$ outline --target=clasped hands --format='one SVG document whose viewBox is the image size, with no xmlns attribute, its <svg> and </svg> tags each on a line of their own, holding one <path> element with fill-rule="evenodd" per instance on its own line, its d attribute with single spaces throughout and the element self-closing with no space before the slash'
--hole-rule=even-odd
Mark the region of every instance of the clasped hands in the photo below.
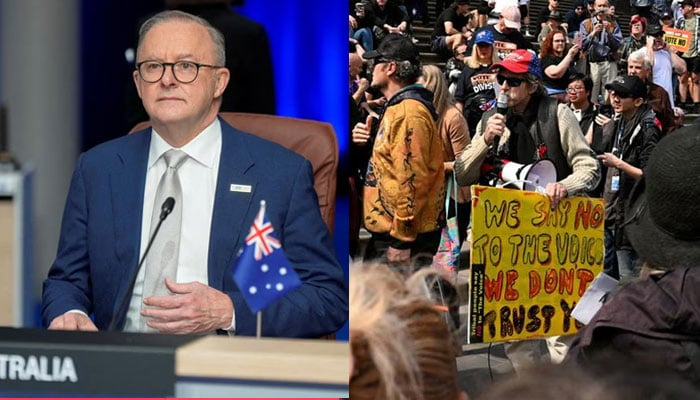
<svg viewBox="0 0 700 400">
<path fill-rule="evenodd" d="M 147 319 L 147 325 L 161 333 L 180 334 L 193 334 L 213 331 L 217 329 L 226 329 L 232 324 L 233 304 L 229 296 L 222 292 L 199 282 L 179 283 L 166 279 L 164 283 L 173 296 L 148 297 L 143 300 L 144 306 L 141 312 L 141 316 Z M 68 312 L 52 320 L 48 329 L 65 330 L 98 331 L 91 319 L 82 313 Z"/>
</svg>

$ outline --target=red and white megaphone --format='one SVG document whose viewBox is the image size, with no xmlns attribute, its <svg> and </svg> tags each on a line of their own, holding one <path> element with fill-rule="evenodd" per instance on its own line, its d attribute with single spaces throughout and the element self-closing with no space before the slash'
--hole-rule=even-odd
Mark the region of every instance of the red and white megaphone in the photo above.
<svg viewBox="0 0 700 400">
<path fill-rule="evenodd" d="M 499 177 L 503 184 L 498 186 L 505 186 L 512 185 L 522 190 L 543 192 L 548 183 L 553 183 L 557 181 L 557 173 L 556 168 L 552 161 L 548 159 L 542 159 L 531 164 L 525 165 L 506 160 L 501 160 L 503 164 L 499 173 Z"/>
</svg>

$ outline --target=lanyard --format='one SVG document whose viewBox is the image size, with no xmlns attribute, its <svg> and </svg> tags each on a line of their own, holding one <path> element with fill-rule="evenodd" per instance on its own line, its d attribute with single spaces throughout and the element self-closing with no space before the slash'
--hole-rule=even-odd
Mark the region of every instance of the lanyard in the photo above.
<svg viewBox="0 0 700 400">
<path fill-rule="evenodd" d="M 621 147 L 622 137 L 625 127 L 625 122 L 624 117 L 621 116 L 620 120 L 613 145 L 612 152 L 614 155 L 622 159 L 622 154 Z"/>
</svg>

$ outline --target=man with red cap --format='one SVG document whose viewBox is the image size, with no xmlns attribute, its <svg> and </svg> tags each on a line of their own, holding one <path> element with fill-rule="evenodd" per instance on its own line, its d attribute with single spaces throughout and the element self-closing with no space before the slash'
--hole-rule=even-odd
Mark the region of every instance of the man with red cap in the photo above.
<svg viewBox="0 0 700 400">
<path fill-rule="evenodd" d="M 600 176 L 599 163 L 591 156 L 591 150 L 585 140 L 573 111 L 565 104 L 559 104 L 556 99 L 547 96 L 541 77 L 541 68 L 537 54 L 528 50 L 516 50 L 508 55 L 503 61 L 492 65 L 491 69 L 496 72 L 500 90 L 507 95 L 507 111 L 499 113 L 492 109 L 484 113 L 471 142 L 455 162 L 454 169 L 459 185 L 488 184 L 488 177 L 481 174 L 482 163 L 493 164 L 496 160 L 503 159 L 526 165 L 545 158 L 552 160 L 556 168 L 557 181 L 546 185 L 545 192 L 551 200 L 551 208 L 555 208 L 561 199 L 567 196 L 592 190 L 598 183 Z M 538 340 L 528 340 L 512 343 L 506 347 L 506 353 L 516 371 L 541 360 Z M 553 347 L 550 351 L 554 362 L 562 360 L 561 352 Z"/>
<path fill-rule="evenodd" d="M 536 54 L 529 50 L 516 50 L 499 63 L 494 64 L 491 69 L 497 72 L 497 80 L 501 89 L 508 97 L 508 109 L 504 115 L 492 110 L 484 113 L 471 142 L 454 165 L 459 185 L 469 185 L 479 183 L 481 165 L 494 157 L 524 164 L 529 164 L 543 158 L 552 159 L 557 169 L 557 182 L 548 184 L 545 189 L 554 206 L 564 197 L 576 193 L 586 192 L 596 186 L 599 178 L 599 170 L 572 111 L 564 104 L 558 104 L 556 99 L 547 97 L 541 78 L 541 67 Z M 537 123 L 536 129 L 530 129 Z"/>
</svg>

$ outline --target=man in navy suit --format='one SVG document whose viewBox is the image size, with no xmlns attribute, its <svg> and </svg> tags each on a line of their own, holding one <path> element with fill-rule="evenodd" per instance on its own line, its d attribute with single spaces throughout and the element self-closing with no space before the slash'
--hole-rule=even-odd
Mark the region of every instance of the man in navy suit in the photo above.
<svg viewBox="0 0 700 400">
<path fill-rule="evenodd" d="M 343 273 L 334 256 L 332 241 L 318 209 L 310 163 L 291 151 L 235 129 L 216 118 L 230 74 L 224 66 L 224 37 L 203 19 L 178 11 L 167 11 L 150 18 L 141 28 L 134 81 L 153 127 L 103 144 L 81 155 L 73 175 L 64 213 L 57 257 L 44 284 L 42 307 L 43 321 L 51 329 L 88 330 L 106 329 L 114 318 L 117 327 L 129 331 L 156 331 L 164 333 L 198 333 L 216 331 L 247 335 L 255 334 L 255 316 L 248 308 L 232 276 L 233 264 L 258 210 L 261 199 L 266 201 L 267 215 L 286 254 L 303 284 L 263 311 L 262 332 L 265 336 L 316 337 L 337 331 L 347 319 L 347 290 Z M 161 206 L 156 200 L 159 182 L 167 169 L 164 154 L 175 148 L 187 156 L 177 169 L 182 195 L 181 220 L 175 277 L 157 282 L 167 294 L 151 296 L 144 292 L 144 269 L 138 274 L 134 290 L 128 294 L 130 280 L 151 236 L 151 214 Z M 126 296 L 130 306 L 116 316 L 119 301 Z"/>
</svg>

